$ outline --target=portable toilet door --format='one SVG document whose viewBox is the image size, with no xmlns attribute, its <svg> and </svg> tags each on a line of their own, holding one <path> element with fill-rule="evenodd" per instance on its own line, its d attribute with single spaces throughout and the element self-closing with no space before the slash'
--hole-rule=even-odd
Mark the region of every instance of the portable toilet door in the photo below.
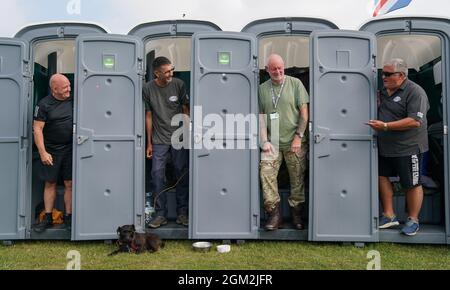
<svg viewBox="0 0 450 290">
<path fill-rule="evenodd" d="M 27 126 L 27 101 L 30 81 L 28 55 L 28 44 L 20 39 L 10 38 L 0 38 L 0 88 L 2 103 L 0 107 L 0 201 L 0 240 L 13 240 L 26 238 L 26 179 L 27 175 L 26 171 L 27 147 L 29 142 Z"/>
<path fill-rule="evenodd" d="M 365 123 L 376 117 L 376 73 L 375 66 L 376 50 L 375 35 L 366 32 L 326 30 L 313 32 L 311 36 L 311 96 L 310 117 L 311 121 L 310 134 L 310 192 L 311 204 L 309 238 L 313 241 L 334 241 L 373 242 L 378 241 L 378 196 L 377 149 L 373 130 Z"/>
<path fill-rule="evenodd" d="M 258 237 L 259 215 L 258 182 L 258 157 L 257 124 L 258 120 L 257 97 L 257 63 L 256 40 L 254 35 L 245 33 L 217 32 L 202 32 L 193 35 L 193 50 L 191 86 L 191 110 L 192 130 L 190 162 L 190 222 L 189 237 L 197 239 L 254 239 Z"/>
<path fill-rule="evenodd" d="M 449 190 L 450 186 L 449 173 L 450 156 L 449 151 L 450 138 L 448 134 L 448 115 L 450 111 L 449 93 L 450 75 L 450 20 L 446 19 L 419 17 L 400 17 L 374 20 L 364 24 L 360 30 L 376 34 L 379 59 L 377 64 L 380 71 L 383 63 L 393 57 L 397 57 L 405 59 L 410 68 L 409 77 L 421 86 L 426 91 L 430 105 L 430 109 L 427 114 L 428 124 L 428 137 L 429 143 L 428 160 L 435 163 L 425 164 L 430 176 L 439 186 L 437 192 L 433 192 L 433 187 L 424 188 L 425 193 L 419 218 L 420 224 L 420 229 L 417 235 L 409 237 L 398 234 L 398 229 L 392 229 L 380 230 L 380 241 L 408 243 L 434 243 L 441 244 L 450 243 L 450 199 Z M 407 216 L 404 212 L 404 196 L 394 195 L 394 208 L 402 223 Z M 420 54 L 415 53 L 421 49 L 424 51 Z M 412 64 L 421 60 L 423 58 L 422 62 Z"/>
<path fill-rule="evenodd" d="M 141 40 L 134 36 L 116 35 L 83 35 L 77 38 L 76 60 L 75 109 L 74 119 L 75 125 L 74 152 L 74 207 L 73 240 L 113 239 L 117 237 L 116 230 L 120 225 L 133 224 L 142 230 L 144 226 L 144 211 L 143 164 L 144 160 L 143 143 L 144 123 L 142 101 L 142 79 L 144 74 L 143 47 Z"/>
<path fill-rule="evenodd" d="M 301 80 L 307 91 L 309 91 L 310 60 L 309 45 L 311 32 L 321 30 L 337 29 L 338 27 L 333 23 L 323 19 L 296 17 L 290 17 L 288 18 L 278 18 L 262 19 L 254 21 L 246 25 L 242 30 L 243 32 L 252 33 L 256 35 L 258 42 L 258 56 L 259 62 L 258 67 L 260 75 L 259 83 L 263 83 L 269 77 L 265 70 L 266 61 L 270 54 L 276 53 L 282 56 L 285 62 L 285 74 L 295 77 Z M 290 226 L 291 220 L 290 210 L 288 201 L 290 184 L 286 178 L 280 178 L 278 186 L 281 202 L 281 210 L 284 221 L 283 228 L 276 231 L 267 231 L 261 228 L 259 234 L 259 239 L 276 240 L 308 240 L 308 226 L 303 230 L 298 230 Z M 310 190 L 305 186 L 305 199 L 306 207 L 308 209 Z M 263 207 L 261 204 L 261 223 L 264 223 L 265 216 Z M 283 172 L 283 166 L 279 172 L 279 176 L 287 176 L 287 169 Z M 306 221 L 308 211 L 304 210 L 303 217 Z M 263 193 L 260 191 L 259 195 L 262 201 Z"/>
</svg>

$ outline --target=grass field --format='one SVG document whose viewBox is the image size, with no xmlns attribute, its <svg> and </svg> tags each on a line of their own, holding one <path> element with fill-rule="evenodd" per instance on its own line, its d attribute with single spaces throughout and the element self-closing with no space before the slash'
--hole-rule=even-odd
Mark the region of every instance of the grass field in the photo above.
<svg viewBox="0 0 450 290">
<path fill-rule="evenodd" d="M 204 253 L 194 252 L 191 247 L 193 241 L 167 241 L 164 249 L 157 253 L 134 254 L 122 253 L 112 257 L 106 255 L 115 249 L 115 245 L 109 245 L 102 242 L 61 242 L 24 241 L 26 242 L 17 242 L 12 246 L 0 246 L 0 269 L 65 269 L 68 262 L 67 254 L 71 249 L 79 252 L 81 256 L 81 269 L 176 269 L 183 270 L 210 269 L 225 270 L 246 269 L 263 270 L 286 269 L 366 269 L 368 262 L 367 254 L 371 249 L 380 252 L 382 269 L 450 269 L 450 247 L 444 246 L 414 245 L 405 245 L 384 243 L 368 244 L 363 248 L 335 243 L 279 242 L 248 241 L 241 245 L 231 244 L 231 252 L 222 254 L 215 251 L 215 247 L 220 242 L 214 242 L 214 248 L 209 252 Z"/>
</svg>

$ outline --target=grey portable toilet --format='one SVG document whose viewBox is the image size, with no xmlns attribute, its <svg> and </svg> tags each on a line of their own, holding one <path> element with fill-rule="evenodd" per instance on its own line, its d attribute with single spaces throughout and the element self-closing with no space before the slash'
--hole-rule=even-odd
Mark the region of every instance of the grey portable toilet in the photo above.
<svg viewBox="0 0 450 290">
<path fill-rule="evenodd" d="M 375 72 L 376 45 L 374 35 L 366 32 L 329 30 L 313 32 L 311 36 L 311 96 L 310 117 L 311 121 L 310 148 L 310 195 L 311 201 L 309 240 L 316 241 L 339 241 L 372 242 L 378 241 L 378 190 L 377 153 L 376 140 L 371 128 L 365 124 L 370 119 L 376 119 L 376 76 Z"/>
<path fill-rule="evenodd" d="M 428 123 L 429 143 L 430 147 L 428 161 L 432 162 L 428 166 L 431 171 L 431 178 L 438 181 L 439 186 L 436 190 L 425 188 L 424 200 L 419 218 L 421 228 L 416 236 L 408 237 L 398 234 L 399 229 L 390 229 L 380 230 L 379 240 L 385 242 L 450 244 L 450 223 L 449 166 L 450 162 L 449 157 L 448 113 L 450 109 L 449 95 L 450 71 L 450 20 L 446 19 L 419 17 L 397 17 L 370 21 L 362 26 L 361 30 L 375 34 L 378 42 L 379 60 L 378 71 L 382 68 L 382 61 L 381 56 L 385 54 L 406 59 L 411 55 L 414 50 L 422 46 L 428 59 L 426 64 L 421 64 L 414 70 L 410 70 L 409 77 L 424 88 L 428 96 L 430 107 L 428 114 Z M 396 193 L 394 195 L 394 205 L 398 216 L 405 218 L 405 196 Z M 415 47 L 406 48 L 409 52 L 399 55 L 391 52 L 401 45 L 402 38 L 412 43 L 416 43 Z M 440 50 L 440 56 L 436 59 L 431 44 L 426 42 L 436 39 Z M 413 37 L 420 38 L 418 43 L 412 41 Z"/>
<path fill-rule="evenodd" d="M 224 32 L 205 32 L 193 34 L 193 49 L 191 91 L 192 130 L 190 162 L 190 224 L 189 237 L 196 239 L 258 239 L 259 216 L 258 173 L 257 119 L 258 112 L 257 103 L 257 63 L 256 40 L 253 34 Z M 248 120 L 248 126 L 238 131 L 233 124 L 223 121 L 230 117 L 235 117 L 238 113 Z M 252 116 L 255 120 L 252 127 Z"/>
<path fill-rule="evenodd" d="M 280 18 L 260 19 L 247 24 L 241 31 L 255 34 L 258 40 L 258 51 L 260 79 L 260 84 L 269 78 L 264 68 L 266 59 L 270 53 L 278 53 L 285 57 L 286 67 L 286 74 L 293 76 L 300 79 L 308 91 L 310 86 L 309 77 L 310 73 L 309 38 L 311 32 L 321 30 L 338 29 L 336 25 L 326 20 L 313 18 L 293 17 Z M 280 181 L 279 186 L 281 201 L 282 214 L 284 221 L 284 227 L 275 231 L 267 231 L 261 229 L 259 235 L 259 239 L 276 240 L 308 240 L 308 230 L 297 230 L 290 227 L 291 219 L 288 201 L 289 189 L 289 184 L 286 179 L 287 171 L 280 170 Z M 306 188 L 306 202 L 308 203 L 309 197 L 308 188 Z M 264 219 L 264 210 L 261 205 L 261 218 Z M 303 218 L 307 219 L 306 211 Z M 297 61 L 297 58 L 303 62 Z M 262 198 L 262 191 L 260 195 Z"/>
<path fill-rule="evenodd" d="M 24 28 L 17 33 L 14 38 L 2 38 L 0 53 L 0 72 L 1 80 L 0 89 L 6 97 L 1 116 L 5 118 L 0 127 L 0 142 L 1 146 L 0 153 L 2 159 L 9 162 L 3 162 L 1 178 L 5 178 L 3 187 L 0 191 L 1 205 L 0 239 L 4 240 L 29 238 L 32 234 L 30 230 L 31 226 L 34 222 L 34 218 L 31 207 L 33 202 L 32 189 L 32 128 L 34 49 L 36 45 L 47 41 L 73 39 L 81 33 L 105 33 L 105 30 L 95 25 L 70 23 L 48 23 L 50 24 L 35 25 Z M 59 234 L 53 232 L 48 236 L 44 235 L 39 238 L 69 238 L 68 233 Z"/>
<path fill-rule="evenodd" d="M 79 240 L 112 239 L 117 237 L 116 228 L 124 224 L 134 224 L 142 230 L 144 226 L 143 210 L 144 206 L 144 176 L 143 167 L 144 157 L 143 144 L 144 122 L 142 107 L 142 80 L 144 73 L 143 48 L 142 41 L 135 36 L 88 34 L 77 37 L 75 97 L 76 96 L 74 120 L 75 126 L 74 151 L 74 219 L 72 233 L 72 239 Z"/>
<path fill-rule="evenodd" d="M 174 63 L 175 67 L 174 76 L 184 81 L 188 92 L 190 94 L 189 88 L 191 84 L 191 64 L 192 50 L 191 37 L 194 33 L 201 32 L 212 32 L 221 30 L 218 26 L 210 22 L 193 20 L 167 20 L 140 24 L 131 30 L 128 34 L 139 37 L 144 43 L 144 55 L 147 81 L 153 79 L 152 69 L 152 63 L 155 58 L 162 55 L 167 57 Z M 155 232 L 164 239 L 184 239 L 188 238 L 188 228 L 176 224 L 176 199 L 174 189 L 163 193 L 167 195 L 168 215 L 168 224 L 158 229 L 149 229 L 149 231 Z M 145 180 L 147 192 L 151 192 L 151 177 L 150 173 L 151 163 L 151 159 L 147 159 L 145 163 L 146 167 L 146 176 Z M 150 196 L 154 197 L 155 193 Z"/>
<path fill-rule="evenodd" d="M 0 90 L 2 98 L 2 105 L 0 108 L 0 158 L 3 162 L 0 162 L 0 201 L 0 240 L 5 240 L 22 239 L 26 238 L 26 218 L 28 215 L 26 211 L 26 200 L 27 196 L 26 184 L 27 172 L 26 172 L 28 136 L 27 119 L 27 100 L 29 87 L 28 50 L 28 44 L 22 40 L 10 38 L 0 38 Z"/>
</svg>

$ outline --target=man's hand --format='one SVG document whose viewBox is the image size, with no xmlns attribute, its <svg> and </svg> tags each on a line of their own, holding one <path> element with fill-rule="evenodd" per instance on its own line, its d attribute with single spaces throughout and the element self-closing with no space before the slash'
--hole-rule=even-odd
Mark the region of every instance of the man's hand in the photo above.
<svg viewBox="0 0 450 290">
<path fill-rule="evenodd" d="M 369 120 L 368 124 L 367 122 L 366 124 L 370 126 L 373 129 L 377 131 L 381 131 L 385 130 L 385 122 L 378 120 Z"/>
<path fill-rule="evenodd" d="M 151 159 L 152 158 L 153 148 L 151 143 L 149 143 L 148 145 L 147 143 L 146 153 L 146 157 L 147 159 Z"/>
<path fill-rule="evenodd" d="M 293 141 L 291 143 L 291 151 L 296 154 L 298 155 L 300 153 L 301 145 L 301 138 L 297 135 L 295 135 Z"/>
<path fill-rule="evenodd" d="M 275 154 L 275 149 L 271 143 L 267 141 L 268 142 L 263 143 L 262 148 L 262 150 L 264 153 Z"/>
<path fill-rule="evenodd" d="M 52 155 L 47 152 L 44 152 L 40 154 L 40 157 L 43 164 L 49 166 L 53 166 L 53 160 Z"/>
</svg>

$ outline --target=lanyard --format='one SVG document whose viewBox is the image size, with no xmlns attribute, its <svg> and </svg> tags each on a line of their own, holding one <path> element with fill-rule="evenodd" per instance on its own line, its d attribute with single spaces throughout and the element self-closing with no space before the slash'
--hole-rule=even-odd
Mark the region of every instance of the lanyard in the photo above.
<svg viewBox="0 0 450 290">
<path fill-rule="evenodd" d="M 280 90 L 276 98 L 275 95 L 275 91 L 272 82 L 270 82 L 271 86 L 272 101 L 275 109 L 277 108 L 278 103 L 281 96 L 281 94 L 285 84 L 285 78 L 284 76 L 283 81 Z"/>
</svg>

